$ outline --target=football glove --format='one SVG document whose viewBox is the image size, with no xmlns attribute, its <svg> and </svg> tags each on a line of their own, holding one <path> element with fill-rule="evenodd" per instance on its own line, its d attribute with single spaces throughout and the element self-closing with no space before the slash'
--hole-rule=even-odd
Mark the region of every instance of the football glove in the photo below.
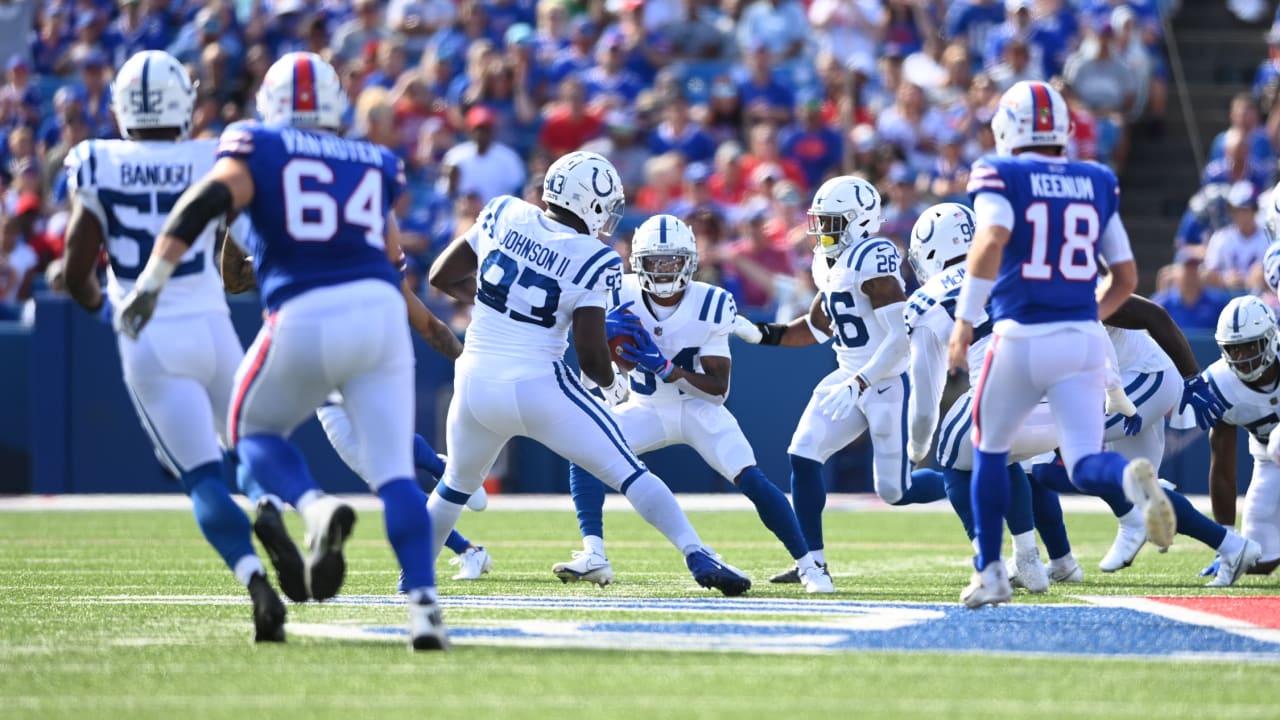
<svg viewBox="0 0 1280 720">
<path fill-rule="evenodd" d="M 608 339 L 612 340 L 621 335 L 628 335 L 634 337 L 636 333 L 636 328 L 643 329 L 638 317 L 627 310 L 635 301 L 630 301 L 612 309 L 606 315 L 606 332 Z"/>
<path fill-rule="evenodd" d="M 1143 420 L 1141 414 L 1133 414 L 1135 415 L 1125 417 L 1123 421 L 1123 428 L 1125 436 L 1133 436 L 1137 435 L 1141 432 L 1143 425 Z"/>
<path fill-rule="evenodd" d="M 665 382 L 674 371 L 674 366 L 662 353 L 646 331 L 642 336 L 634 338 L 634 343 L 624 343 L 619 350 L 620 357 L 635 364 L 638 369 L 654 374 Z"/>
<path fill-rule="evenodd" d="M 733 329 L 733 334 L 746 342 L 753 344 L 760 344 L 764 338 L 764 334 L 758 326 L 747 318 L 741 315 L 736 315 L 734 320 Z"/>
<path fill-rule="evenodd" d="M 1197 426 L 1202 430 L 1208 430 L 1222 417 L 1226 410 L 1223 403 L 1211 389 L 1202 376 L 1197 375 L 1185 380 L 1183 394 L 1179 408 L 1179 412 L 1185 411 L 1189 404 L 1192 408 Z"/>
<path fill-rule="evenodd" d="M 832 389 L 819 403 L 818 408 L 820 412 L 829 417 L 834 421 L 840 421 L 846 419 L 852 414 L 861 393 L 861 388 L 858 381 L 860 377 L 855 375 Z"/>
<path fill-rule="evenodd" d="M 1216 554 L 1213 562 L 1199 573 L 1200 576 L 1216 576 L 1220 568 L 1221 560 L 1221 556 Z"/>
<path fill-rule="evenodd" d="M 143 290 L 135 286 L 125 298 L 122 305 L 118 310 L 116 318 L 120 331 L 130 338 L 136 340 L 143 329 L 151 318 L 155 310 L 158 298 L 158 290 Z"/>
</svg>

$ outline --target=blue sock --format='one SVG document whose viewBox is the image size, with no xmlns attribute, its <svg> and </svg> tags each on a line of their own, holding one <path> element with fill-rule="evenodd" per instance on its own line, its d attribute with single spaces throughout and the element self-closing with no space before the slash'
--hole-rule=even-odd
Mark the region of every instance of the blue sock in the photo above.
<svg viewBox="0 0 1280 720">
<path fill-rule="evenodd" d="M 415 466 L 427 472 L 439 480 L 443 475 L 445 467 L 438 454 L 426 440 L 419 434 L 415 434 L 413 443 L 414 459 Z"/>
<path fill-rule="evenodd" d="M 406 592 L 435 587 L 434 561 L 432 555 L 432 535 L 431 519 L 426 507 L 427 498 L 415 480 L 408 478 L 401 478 L 384 483 L 377 491 L 383 503 L 386 532 L 402 570 L 402 585 Z"/>
<path fill-rule="evenodd" d="M 1004 524 L 1009 502 L 1008 453 L 988 453 L 976 449 L 971 492 L 976 538 L 979 548 L 974 567 L 980 571 L 989 564 L 1000 560 Z"/>
<path fill-rule="evenodd" d="M 940 500 L 947 496 L 944 486 L 943 476 L 941 472 L 930 468 L 916 469 L 911 474 L 911 483 L 904 493 L 901 499 L 893 504 L 899 506 L 903 505 L 928 503 Z"/>
<path fill-rule="evenodd" d="M 946 493 L 954 511 L 961 522 L 967 536 L 971 540 L 975 537 L 971 493 L 971 472 L 952 469 L 946 469 L 942 471 Z"/>
<path fill-rule="evenodd" d="M 1123 473 L 1128 463 L 1127 459 L 1115 452 L 1099 452 L 1087 456 L 1077 461 L 1070 481 L 1082 492 L 1101 498 L 1114 509 L 1129 504 L 1123 493 Z"/>
<path fill-rule="evenodd" d="M 445 540 L 445 545 L 453 552 L 460 555 L 471 546 L 470 541 L 454 529 Z"/>
<path fill-rule="evenodd" d="M 236 485 L 240 492 L 248 498 L 252 503 L 256 504 L 260 498 L 268 493 L 251 473 L 245 464 L 237 462 L 235 469 L 235 479 Z"/>
<path fill-rule="evenodd" d="M 603 519 L 602 512 L 605 499 L 605 487 L 602 482 L 585 470 L 574 464 L 570 464 L 570 488 L 572 498 L 576 511 L 582 537 L 594 536 L 603 538 Z"/>
<path fill-rule="evenodd" d="M 1031 484 L 1031 493 L 1035 524 L 1041 539 L 1051 560 L 1063 557 L 1071 552 L 1070 545 L 1057 492 L 1038 482 Z"/>
<path fill-rule="evenodd" d="M 795 455 L 790 455 L 792 500 L 798 522 L 809 550 L 818 551 L 824 548 L 822 532 L 822 512 L 825 506 L 826 492 L 822 476 L 822 463 Z"/>
<path fill-rule="evenodd" d="M 1025 472 L 1019 464 L 1010 464 L 1007 469 L 1009 480 L 1009 502 L 1006 515 L 1006 524 L 1011 534 L 1018 535 L 1035 529 L 1035 523 L 1032 502 L 1030 484 Z"/>
<path fill-rule="evenodd" d="M 1063 465 L 1059 462 L 1034 464 L 1032 471 L 1032 476 L 1037 483 L 1048 489 L 1060 494 L 1076 494 L 1080 492 L 1071 482 Z"/>
<path fill-rule="evenodd" d="M 1226 536 L 1226 528 L 1207 517 L 1195 509 L 1189 500 L 1179 492 L 1165 490 L 1166 495 L 1173 506 L 1176 518 L 1177 528 L 1177 533 L 1191 537 L 1205 544 L 1212 549 L 1217 549 L 1222 543 Z"/>
<path fill-rule="evenodd" d="M 232 498 L 223 476 L 222 463 L 215 461 L 200 466 L 183 474 L 180 480 L 183 489 L 191 499 L 196 522 L 209 543 L 217 552 L 229 568 L 234 571 L 236 563 L 246 555 L 255 555 L 249 519 Z"/>
<path fill-rule="evenodd" d="M 758 467 L 752 466 L 743 471 L 737 478 L 737 485 L 741 492 L 753 503 L 762 522 L 783 544 L 794 559 L 799 559 L 808 553 L 808 548 L 794 511 L 789 504 L 784 493 L 768 479 Z"/>
<path fill-rule="evenodd" d="M 308 492 L 320 489 L 308 470 L 303 456 L 296 446 L 283 437 L 261 434 L 240 438 L 236 449 L 242 463 L 266 491 L 276 495 L 296 508 L 301 497 Z"/>
</svg>

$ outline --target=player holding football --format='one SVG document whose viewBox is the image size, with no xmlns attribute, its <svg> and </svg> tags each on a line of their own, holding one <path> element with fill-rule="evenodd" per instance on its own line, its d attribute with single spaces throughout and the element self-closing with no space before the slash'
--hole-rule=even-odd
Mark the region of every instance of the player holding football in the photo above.
<svg viewBox="0 0 1280 720">
<path fill-rule="evenodd" d="M 1065 159 L 1070 121 L 1066 104 L 1058 92 L 1042 82 L 1018 82 L 1004 94 L 992 122 L 998 153 L 975 162 L 969 183 L 978 223 L 949 346 L 949 367 L 966 370 L 975 327 L 985 320 L 990 299 L 993 335 L 974 394 L 974 474 L 972 496 L 978 550 L 972 582 L 961 594 L 961 601 L 970 608 L 1009 601 L 1012 591 L 1004 564 L 1000 560 L 1002 525 L 1008 502 L 1008 453 L 1021 425 L 1043 397 L 1047 398 L 1057 426 L 1058 444 L 1073 485 L 1090 495 L 1122 490 L 1142 512 L 1149 539 L 1162 548 L 1172 543 L 1176 527 L 1174 509 L 1157 483 L 1156 470 L 1149 459 L 1128 460 L 1115 452 L 1102 452 L 1104 418 L 1096 409 L 1104 406 L 1108 339 L 1098 317 L 1110 316 L 1132 293 L 1138 276 L 1126 232 L 1118 213 L 1118 181 L 1106 166 Z M 1111 266 L 1110 280 L 1100 299 L 1094 294 L 1100 256 Z"/>
<path fill-rule="evenodd" d="M 910 392 L 906 370 L 908 344 L 903 316 L 907 296 L 899 269 L 901 257 L 893 241 L 875 235 L 881 226 L 880 197 L 874 186 L 859 177 L 843 176 L 829 180 L 819 188 L 808 211 L 808 234 L 815 238 L 813 276 L 819 290 L 807 315 L 787 323 L 763 323 L 739 328 L 738 335 L 749 342 L 796 347 L 833 340 L 839 368 L 818 382 L 788 448 L 792 469 L 792 501 L 808 547 L 821 567 L 826 568 L 821 518 L 826 498 L 821 472 L 824 462 L 869 429 L 874 453 L 874 483 L 877 494 L 888 503 L 899 505 L 934 501 L 944 497 L 941 480 L 934 474 L 916 482 L 906 455 L 905 419 Z M 772 578 L 772 582 L 798 582 L 799 568 L 793 568 Z"/>
<path fill-rule="evenodd" d="M 475 225 L 450 245 L 431 268 L 430 283 L 461 302 L 476 302 L 464 350 L 458 361 L 446 430 L 449 463 L 429 502 L 436 533 L 433 558 L 471 495 L 478 489 L 505 443 L 514 436 L 528 436 L 579 466 L 619 492 L 684 555 L 697 583 L 736 596 L 750 589 L 750 578 L 720 561 L 704 546 L 666 485 L 646 468 L 628 445 L 614 417 L 587 392 L 564 360 L 570 327 L 582 373 L 599 386 L 612 406 L 624 401 L 629 391 L 625 378 L 614 372 L 606 337 L 605 309 L 610 292 L 622 288 L 621 257 L 597 238 L 611 234 L 621 216 L 625 193 L 615 168 L 603 157 L 589 152 L 573 152 L 556 160 L 547 171 L 542 197 L 546 210 L 513 196 L 496 197 L 485 206 Z"/>
<path fill-rule="evenodd" d="M 256 641 L 283 641 L 286 609 L 268 581 L 253 546 L 248 518 L 232 499 L 224 482 L 222 446 L 228 447 L 226 415 L 236 367 L 243 357 L 213 260 L 215 217 L 191 228 L 189 249 L 174 258 L 172 291 L 154 309 L 155 321 L 149 332 L 139 336 L 122 332 L 117 340 L 127 391 L 161 462 L 191 498 L 196 520 L 207 539 L 252 597 Z M 86 310 L 108 316 L 140 280 L 142 264 L 164 222 L 164 215 L 183 191 L 214 164 L 216 142 L 188 139 L 197 92 L 181 63 L 163 51 L 146 51 L 133 56 L 118 71 L 112 89 L 113 110 L 126 140 L 88 140 L 77 145 L 65 160 L 71 197 L 65 277 L 69 292 Z M 110 261 L 106 296 L 100 290 L 94 272 L 104 245 Z"/>
<path fill-rule="evenodd" d="M 321 601 L 338 593 L 345 575 L 344 544 L 355 522 L 353 509 L 319 490 L 300 452 L 286 437 L 335 390 L 341 392 L 360 445 L 361 465 L 384 505 L 387 534 L 403 570 L 408 595 L 410 644 L 415 650 L 446 649 L 448 643 L 436 596 L 430 525 L 425 496 L 413 476 L 412 425 L 414 399 L 413 356 L 396 262 L 399 258 L 398 230 L 389 210 L 404 184 L 402 165 L 387 149 L 337 136 L 347 101 L 337 74 L 327 62 L 312 53 L 289 53 L 270 66 L 256 100 L 264 123 L 236 122 L 223 131 L 214 168 L 180 198 L 157 239 L 152 255 L 120 312 L 121 331 L 135 338 L 151 318 L 158 296 L 198 232 L 211 218 L 244 209 L 252 222 L 248 245 L 268 317 L 239 371 L 230 414 L 230 432 L 238 454 L 256 479 L 302 513 L 310 543 L 305 575 L 310 596 Z"/>
<path fill-rule="evenodd" d="M 818 568 L 806 545 L 797 520 L 784 494 L 757 467 L 754 454 L 734 417 L 724 406 L 729 391 L 731 364 L 728 339 L 735 325 L 736 305 L 727 291 L 692 279 L 699 260 L 693 231 L 679 218 L 661 214 L 646 220 L 634 233 L 630 257 L 633 273 L 623 276 L 620 289 L 613 290 L 607 324 L 610 340 L 621 335 L 628 339 L 621 347 L 623 360 L 636 364 L 630 375 L 630 399 L 612 409 L 627 444 L 638 454 L 677 444 L 688 444 L 714 469 L 732 482 L 751 500 L 764 524 L 777 536 L 797 563 L 800 579 L 809 593 L 833 593 L 830 577 Z M 604 553 L 603 524 L 604 485 L 575 464 L 570 468 L 570 485 L 585 548 L 569 562 L 555 564 L 551 570 L 564 581 L 585 580 L 604 586 L 613 580 L 612 568 Z"/>
</svg>

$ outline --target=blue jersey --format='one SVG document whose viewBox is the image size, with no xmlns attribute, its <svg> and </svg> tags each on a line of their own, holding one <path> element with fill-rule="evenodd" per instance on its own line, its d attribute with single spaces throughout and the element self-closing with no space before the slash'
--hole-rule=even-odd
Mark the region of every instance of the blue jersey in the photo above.
<svg viewBox="0 0 1280 720">
<path fill-rule="evenodd" d="M 258 286 L 265 306 L 273 311 L 290 298 L 312 289 L 366 279 L 380 279 L 399 286 L 399 273 L 387 258 L 385 247 L 386 217 L 405 183 L 401 162 L 387 149 L 373 144 L 291 127 L 276 127 L 240 121 L 227 128 L 221 137 L 216 156 L 236 158 L 247 163 L 254 182 L 254 199 L 246 209 L 252 225 L 246 248 L 253 256 Z"/>
<path fill-rule="evenodd" d="M 1098 241 L 1118 210 L 1118 181 L 1110 169 L 1098 163 L 1061 161 L 1027 154 L 1009 157 L 985 156 L 974 163 L 968 190 L 973 200 L 983 193 L 992 193 L 1005 199 L 1013 211 L 1011 236 L 1004 249 L 1000 269 L 990 298 L 994 321 L 1009 319 L 1022 324 L 1099 320 L 1095 289 L 1098 272 Z"/>
</svg>

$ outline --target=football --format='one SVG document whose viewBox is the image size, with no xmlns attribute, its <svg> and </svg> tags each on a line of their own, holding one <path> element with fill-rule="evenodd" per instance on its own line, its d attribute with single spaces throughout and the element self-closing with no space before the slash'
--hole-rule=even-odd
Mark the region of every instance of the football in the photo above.
<svg viewBox="0 0 1280 720">
<path fill-rule="evenodd" d="M 631 339 L 628 335 L 619 335 L 609 340 L 609 346 L 611 358 L 617 367 L 624 372 L 629 372 L 635 368 L 635 364 L 623 358 L 621 354 L 621 347 Z"/>
</svg>

